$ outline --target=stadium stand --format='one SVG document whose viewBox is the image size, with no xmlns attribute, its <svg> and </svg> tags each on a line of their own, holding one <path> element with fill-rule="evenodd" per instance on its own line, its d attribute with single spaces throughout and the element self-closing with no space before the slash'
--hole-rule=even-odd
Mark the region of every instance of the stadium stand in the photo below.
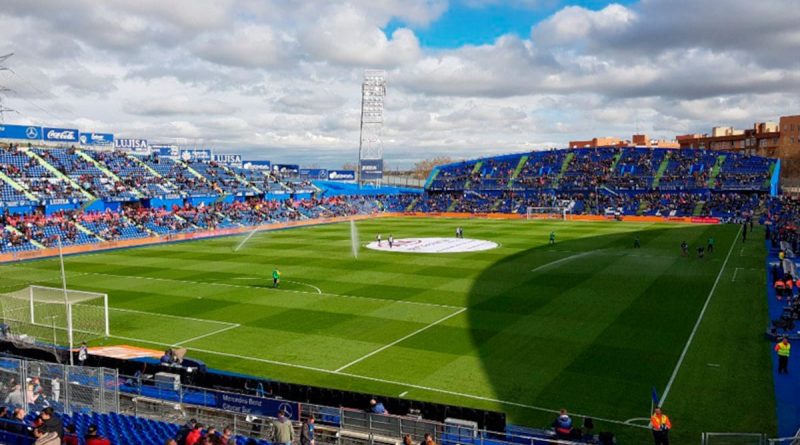
<svg viewBox="0 0 800 445">
<path fill-rule="evenodd" d="M 313 182 L 290 173 L 245 169 L 209 161 L 181 161 L 154 155 L 142 156 L 120 151 L 102 151 L 67 148 L 24 147 L 8 144 L 0 146 L 0 180 L 3 207 L 0 253 L 17 252 L 53 246 L 60 236 L 65 245 L 79 244 L 319 218 L 386 211 L 398 212 L 525 213 L 528 208 L 555 207 L 556 203 L 569 203 L 570 214 L 581 214 L 735 218 L 758 207 L 768 193 L 775 191 L 776 160 L 752 156 L 690 149 L 675 150 L 634 147 L 615 147 L 537 151 L 476 159 L 438 167 L 432 172 L 423 195 L 352 188 L 350 196 L 346 187 Z"/>
</svg>

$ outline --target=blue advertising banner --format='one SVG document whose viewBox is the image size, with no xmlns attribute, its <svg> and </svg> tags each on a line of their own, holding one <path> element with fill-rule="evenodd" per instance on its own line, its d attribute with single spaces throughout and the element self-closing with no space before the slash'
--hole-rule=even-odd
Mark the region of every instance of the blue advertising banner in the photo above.
<svg viewBox="0 0 800 445">
<path fill-rule="evenodd" d="M 216 154 L 212 157 L 216 162 L 229 165 L 237 165 L 242 166 L 242 156 L 237 154 Z"/>
<path fill-rule="evenodd" d="M 15 125 L 10 125 L 0 124 L 0 139 L 11 139 L 34 140 L 42 140 L 42 128 L 37 126 Z"/>
<path fill-rule="evenodd" d="M 180 159 L 186 161 L 209 161 L 213 159 L 212 150 L 210 149 L 181 149 L 180 152 Z"/>
<path fill-rule="evenodd" d="M 298 174 L 300 169 L 299 170 L 299 165 L 287 164 L 275 164 L 272 166 L 272 170 L 278 172 L 285 174 Z"/>
<path fill-rule="evenodd" d="M 299 175 L 304 178 L 324 180 L 328 178 L 328 169 L 299 169 Z"/>
<path fill-rule="evenodd" d="M 148 145 L 147 140 L 143 139 L 126 138 L 122 139 L 117 139 L 113 142 L 116 149 L 125 150 L 137 152 L 146 152 L 148 149 Z"/>
<path fill-rule="evenodd" d="M 356 174 L 354 170 L 329 170 L 328 175 L 328 180 L 339 181 L 352 181 L 356 180 Z"/>
<path fill-rule="evenodd" d="M 361 159 L 360 164 L 361 180 L 377 180 L 382 179 L 383 173 L 383 159 Z"/>
<path fill-rule="evenodd" d="M 80 136 L 80 143 L 83 145 L 114 145 L 114 135 L 109 133 L 85 133 L 81 132 L 79 138 Z"/>
<path fill-rule="evenodd" d="M 256 170 L 271 170 L 271 162 L 268 160 L 255 160 L 251 161 L 245 161 L 243 166 L 245 169 Z"/>
<path fill-rule="evenodd" d="M 42 129 L 43 139 L 46 141 L 56 142 L 75 143 L 79 143 L 79 130 L 75 129 L 56 128 L 44 127 Z"/>
<path fill-rule="evenodd" d="M 278 412 L 282 410 L 286 413 L 287 418 L 296 421 L 300 421 L 300 411 L 298 403 L 279 399 L 273 399 L 257 397 L 247 395 L 219 392 L 215 394 L 217 406 L 222 409 L 244 414 L 266 417 L 276 417 Z"/>
<path fill-rule="evenodd" d="M 151 152 L 155 154 L 160 157 L 177 158 L 179 155 L 179 147 L 175 145 L 165 144 L 151 144 L 150 146 Z"/>
</svg>

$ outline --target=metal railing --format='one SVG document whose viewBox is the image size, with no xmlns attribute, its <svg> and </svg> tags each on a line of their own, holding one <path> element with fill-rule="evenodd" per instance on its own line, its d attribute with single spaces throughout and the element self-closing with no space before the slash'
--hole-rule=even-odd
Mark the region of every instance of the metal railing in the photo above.
<svg viewBox="0 0 800 445">
<path fill-rule="evenodd" d="M 759 433 L 729 433 L 707 432 L 701 435 L 702 445 L 766 445 L 767 443 L 766 435 Z"/>
<path fill-rule="evenodd" d="M 119 410 L 119 396 L 118 373 L 115 369 L 72 366 L 46 362 L 8 358 L 0 358 L 0 399 L 8 404 L 27 408 L 40 409 L 51 405 L 57 412 L 70 414 L 76 412 L 91 412 L 106 413 Z"/>
</svg>

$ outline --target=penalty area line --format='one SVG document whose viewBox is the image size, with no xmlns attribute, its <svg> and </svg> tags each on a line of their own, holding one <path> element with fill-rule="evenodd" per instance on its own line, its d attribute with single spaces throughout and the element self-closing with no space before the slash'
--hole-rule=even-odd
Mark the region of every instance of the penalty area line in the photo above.
<svg viewBox="0 0 800 445">
<path fill-rule="evenodd" d="M 234 325 L 219 329 L 206 334 L 201 335 L 185 340 L 175 343 L 174 347 L 175 346 L 179 346 L 214 335 L 215 335 L 240 327 L 240 324 L 234 324 Z"/>
</svg>

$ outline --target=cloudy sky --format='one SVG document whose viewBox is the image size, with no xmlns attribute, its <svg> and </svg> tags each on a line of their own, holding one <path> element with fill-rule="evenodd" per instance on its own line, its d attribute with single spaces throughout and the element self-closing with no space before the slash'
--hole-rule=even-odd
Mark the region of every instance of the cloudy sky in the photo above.
<svg viewBox="0 0 800 445">
<path fill-rule="evenodd" d="M 385 156 L 393 167 L 441 153 L 456 158 L 565 145 L 570 139 L 629 135 L 638 130 L 657 138 L 708 130 L 712 125 L 727 124 L 748 128 L 754 121 L 775 120 L 780 115 L 800 113 L 800 8 L 795 0 L 646 0 L 621 2 L 538 0 L 354 0 L 347 2 L 320 0 L 2 0 L 0 54 L 15 53 L 5 64 L 13 71 L 0 71 L 0 85 L 10 88 L 3 103 L 19 112 L 5 115 L 5 122 L 55 125 L 165 142 L 214 147 L 218 152 L 240 153 L 249 158 L 337 167 L 356 158 L 359 134 L 360 84 L 364 68 L 380 68 L 388 71 L 384 140 Z"/>
</svg>

